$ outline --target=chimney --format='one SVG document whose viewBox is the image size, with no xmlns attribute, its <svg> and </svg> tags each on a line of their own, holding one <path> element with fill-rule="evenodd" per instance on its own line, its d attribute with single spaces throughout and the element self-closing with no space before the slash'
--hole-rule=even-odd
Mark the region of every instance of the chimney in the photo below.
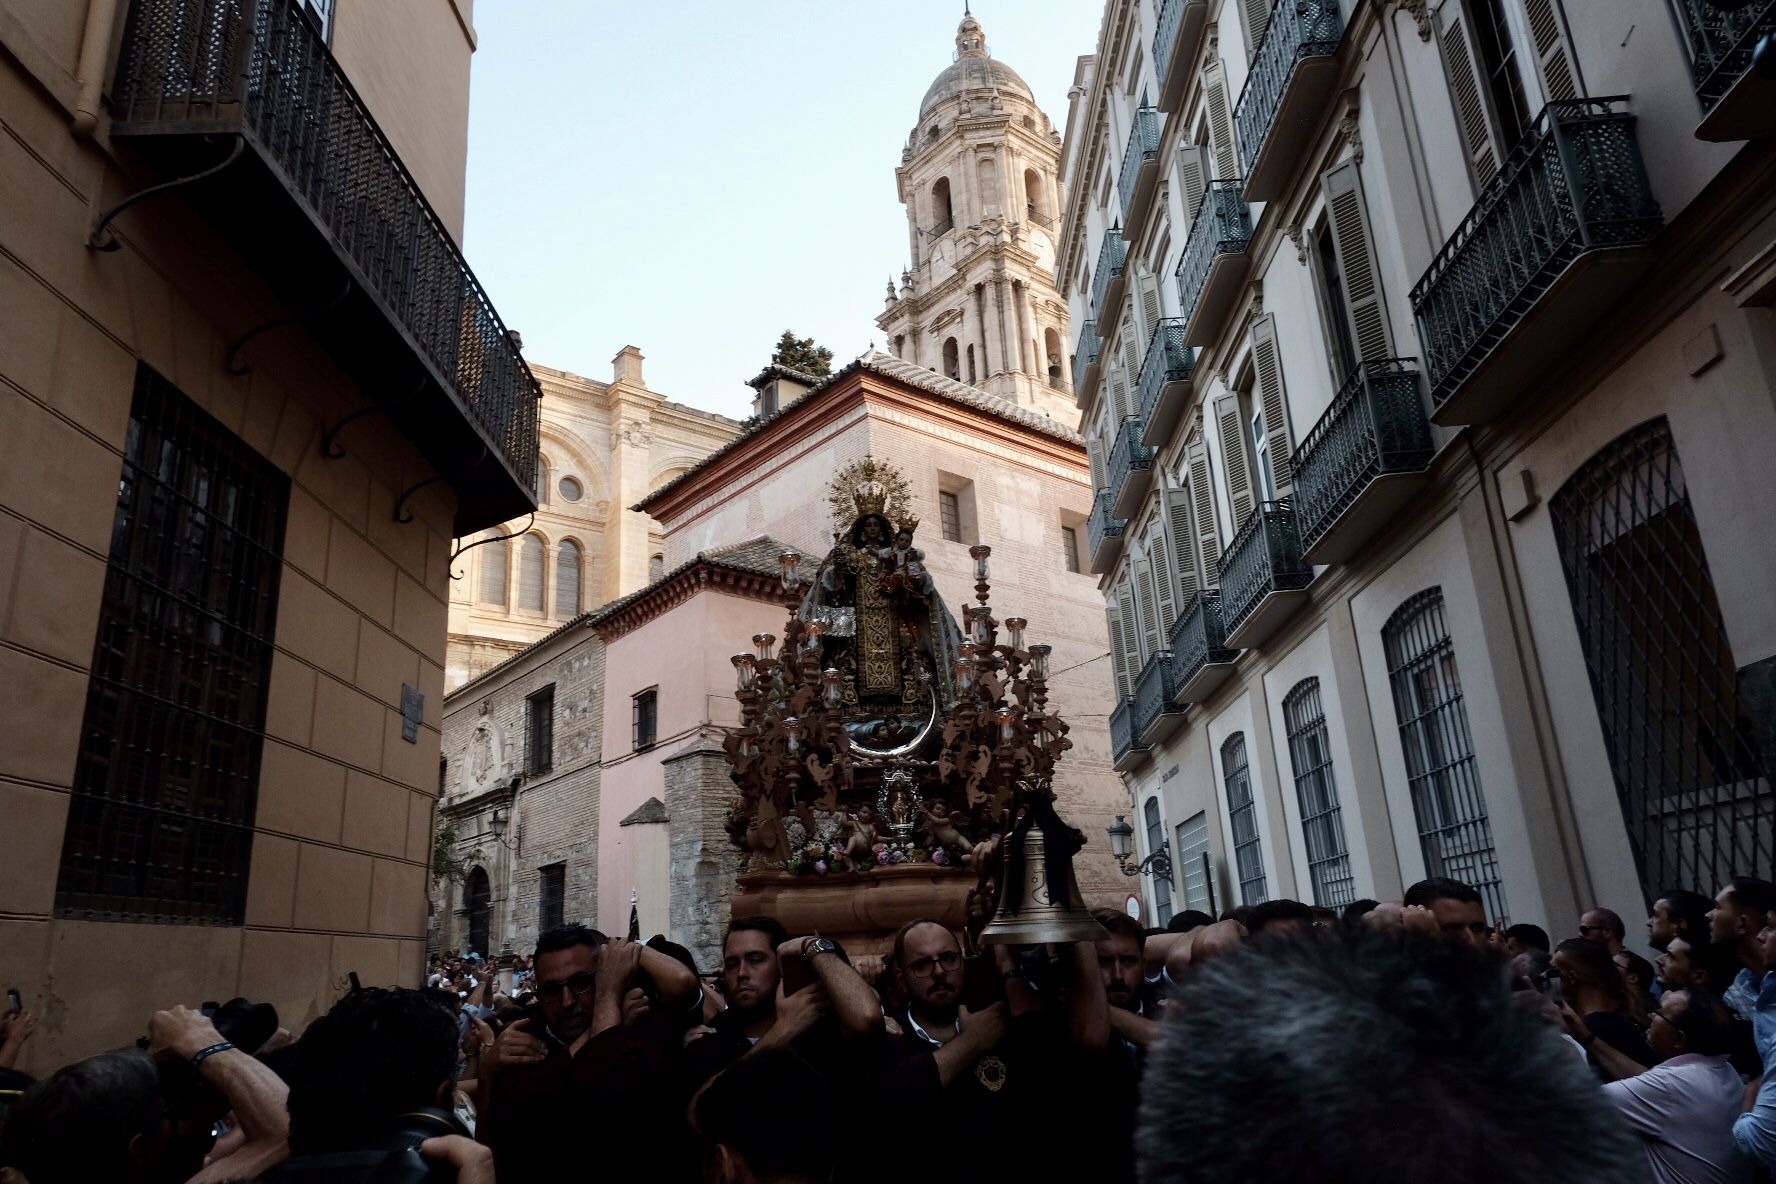
<svg viewBox="0 0 1776 1184">
<path fill-rule="evenodd" d="M 613 359 L 614 381 L 646 388 L 643 376 L 643 366 L 644 356 L 635 345 L 626 345 Z"/>
<path fill-rule="evenodd" d="M 818 380 L 794 370 L 781 366 L 769 365 L 748 383 L 755 391 L 753 414 L 761 419 L 766 419 L 781 412 L 805 396 Z"/>
</svg>

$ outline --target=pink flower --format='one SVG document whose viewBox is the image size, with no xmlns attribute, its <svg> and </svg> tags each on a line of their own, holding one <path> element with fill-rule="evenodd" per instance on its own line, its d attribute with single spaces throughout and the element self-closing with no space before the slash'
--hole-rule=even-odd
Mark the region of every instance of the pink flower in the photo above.
<svg viewBox="0 0 1776 1184">
<path fill-rule="evenodd" d="M 814 865 L 815 871 L 820 874 L 826 874 L 829 869 L 828 863 L 824 860 L 819 860 Z"/>
<path fill-rule="evenodd" d="M 934 849 L 931 855 L 931 859 L 934 864 L 941 865 L 947 865 L 949 861 L 949 857 L 945 851 L 941 849 Z"/>
</svg>

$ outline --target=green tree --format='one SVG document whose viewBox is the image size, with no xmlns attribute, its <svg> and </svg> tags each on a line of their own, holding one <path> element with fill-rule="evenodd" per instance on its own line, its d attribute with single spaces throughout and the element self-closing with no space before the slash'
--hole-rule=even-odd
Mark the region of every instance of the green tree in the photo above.
<svg viewBox="0 0 1776 1184">
<path fill-rule="evenodd" d="M 449 820 L 440 820 L 434 833 L 434 843 L 432 855 L 432 877 L 450 884 L 464 879 L 470 869 L 469 862 L 458 850 L 458 836 L 455 823 Z"/>
<path fill-rule="evenodd" d="M 786 329 L 780 338 L 771 359 L 773 365 L 782 366 L 815 377 L 830 376 L 833 355 L 830 349 L 816 346 L 812 338 L 797 338 L 792 331 Z"/>
</svg>

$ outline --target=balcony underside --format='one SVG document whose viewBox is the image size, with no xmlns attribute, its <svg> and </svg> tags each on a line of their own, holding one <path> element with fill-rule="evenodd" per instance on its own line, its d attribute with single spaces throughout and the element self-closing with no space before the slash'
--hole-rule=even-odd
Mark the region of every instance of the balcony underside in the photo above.
<svg viewBox="0 0 1776 1184">
<path fill-rule="evenodd" d="M 327 352 L 457 493 L 455 534 L 464 536 L 536 510 L 534 492 L 507 462 L 508 442 L 493 440 L 457 399 L 455 378 L 441 373 L 367 278 L 296 195 L 298 191 L 250 131 L 207 123 L 199 127 L 172 125 L 115 125 L 112 138 L 131 147 L 159 173 L 169 178 L 186 176 L 215 165 L 228 148 L 224 132 L 242 133 L 246 146 L 238 161 L 220 173 L 181 189 L 186 199 L 261 278 Z M 242 364 L 254 362 L 252 344 L 243 351 Z M 348 429 L 340 444 L 349 451 L 353 435 Z M 405 475 L 386 473 L 392 483 Z"/>
<path fill-rule="evenodd" d="M 1193 384 L 1190 379 L 1176 379 L 1164 383 L 1145 424 L 1140 442 L 1145 446 L 1158 447 L 1167 443 L 1188 407 Z"/>
<path fill-rule="evenodd" d="M 1737 142 L 1776 134 L 1776 79 L 1761 78 L 1753 68 L 1747 71 L 1700 122 L 1695 133 L 1698 139 L 1713 142 Z"/>
<path fill-rule="evenodd" d="M 1371 479 L 1314 544 L 1304 549 L 1303 560 L 1311 566 L 1346 562 L 1358 555 L 1366 543 L 1409 505 L 1429 481 L 1426 472 L 1415 472 L 1382 474 Z"/>
<path fill-rule="evenodd" d="M 1184 328 L 1185 345 L 1204 348 L 1213 345 L 1229 309 L 1238 297 L 1248 271 L 1249 251 L 1243 247 L 1239 250 L 1218 252 L 1210 264 L 1200 295 Z"/>
<path fill-rule="evenodd" d="M 1150 466 L 1145 468 L 1131 468 L 1120 485 L 1113 509 L 1113 517 L 1132 520 L 1145 499 L 1152 485 L 1153 470 Z"/>
<path fill-rule="evenodd" d="M 1125 290 L 1126 268 L 1125 272 L 1108 277 L 1101 302 L 1094 307 L 1093 317 L 1101 326 L 1105 324 L 1104 313 L 1118 309 Z M 1111 348 L 1111 339 L 1115 331 L 1114 323 L 1108 327 L 1108 332 L 1103 333 L 1103 352 L 1108 353 Z"/>
<path fill-rule="evenodd" d="M 1267 641 L 1286 620 L 1296 612 L 1310 596 L 1306 588 L 1274 591 L 1266 594 L 1242 622 L 1227 635 L 1226 644 L 1229 649 L 1253 649 Z"/>
<path fill-rule="evenodd" d="M 1088 414 L 1094 404 L 1101 372 L 1101 363 L 1094 362 L 1089 364 L 1083 372 L 1075 391 L 1075 401 L 1083 416 Z"/>
<path fill-rule="evenodd" d="M 1224 661 L 1211 661 L 1202 663 L 1177 689 L 1173 699 L 1174 703 L 1181 705 L 1201 703 L 1231 675 L 1235 667 L 1237 658 Z"/>
<path fill-rule="evenodd" d="M 1151 211 L 1154 197 L 1157 191 L 1160 172 L 1157 153 L 1144 160 L 1137 175 L 1124 222 L 1130 235 L 1135 235 Z"/>
<path fill-rule="evenodd" d="M 1146 743 L 1140 743 L 1118 754 L 1113 752 L 1113 768 L 1120 773 L 1128 772 L 1138 767 L 1147 759 L 1150 749 Z"/>
<path fill-rule="evenodd" d="M 1488 423 L 1530 392 L 1534 382 L 1552 363 L 1567 355 L 1571 342 L 1593 326 L 1619 300 L 1650 261 L 1647 247 L 1634 246 L 1591 250 L 1576 257 L 1514 324 L 1502 332 L 1464 379 L 1444 378 L 1432 393 L 1435 408 L 1429 419 L 1435 424 L 1447 426 Z"/>
<path fill-rule="evenodd" d="M 1123 548 L 1123 537 L 1119 534 L 1114 536 L 1106 536 L 1092 551 L 1089 567 L 1092 574 L 1102 575 L 1108 572 L 1119 558 Z"/>
<path fill-rule="evenodd" d="M 1284 194 L 1297 173 L 1304 148 L 1329 110 L 1328 101 L 1340 75 L 1336 55 L 1318 55 L 1298 60 L 1280 98 L 1277 109 L 1255 157 L 1250 164 L 1243 194 L 1248 202 L 1270 201 Z"/>
<path fill-rule="evenodd" d="M 1169 65 L 1157 105 L 1164 112 L 1171 113 L 1180 110 L 1191 79 L 1207 22 L 1208 0 L 1186 0 L 1180 16 L 1177 37 L 1168 61 Z"/>
<path fill-rule="evenodd" d="M 1141 739 L 1145 744 L 1150 746 L 1170 738 L 1185 721 L 1186 714 L 1184 706 L 1168 704 L 1154 720 L 1143 729 Z"/>
</svg>

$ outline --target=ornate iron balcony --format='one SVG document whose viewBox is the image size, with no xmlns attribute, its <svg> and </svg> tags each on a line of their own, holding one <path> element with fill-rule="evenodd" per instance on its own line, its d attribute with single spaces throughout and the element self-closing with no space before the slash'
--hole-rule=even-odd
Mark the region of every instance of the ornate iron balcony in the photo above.
<svg viewBox="0 0 1776 1184">
<path fill-rule="evenodd" d="M 1099 489 L 1096 494 L 1092 512 L 1087 521 L 1088 542 L 1091 550 L 1092 570 L 1097 573 L 1107 570 L 1110 562 L 1120 549 L 1120 541 L 1126 529 L 1126 519 L 1114 517 L 1111 511 L 1112 501 L 1110 493 L 1107 489 Z"/>
<path fill-rule="evenodd" d="M 1776 0 L 1758 0 L 1736 11 L 1728 11 L 1706 0 L 1678 0 L 1677 6 L 1688 36 L 1695 92 L 1705 115 L 1697 136 L 1716 141 L 1744 139 L 1776 131 L 1776 84 L 1750 77 L 1753 53 L 1762 38 L 1776 32 Z M 1756 91 L 1741 96 L 1738 91 Z"/>
<path fill-rule="evenodd" d="M 1123 763 L 1132 756 L 1149 751 L 1150 746 L 1137 736 L 1134 729 L 1133 699 L 1123 698 L 1111 712 L 1109 719 L 1113 764 L 1120 768 L 1124 767 Z"/>
<path fill-rule="evenodd" d="M 133 140 L 144 155 L 175 176 L 216 170 L 186 193 L 333 355 L 458 491 L 457 533 L 469 533 L 533 509 L 540 387 L 450 235 L 319 35 L 289 0 L 137 0 L 130 7 L 113 95 L 113 138 Z M 240 156 L 221 166 L 231 136 Z"/>
<path fill-rule="evenodd" d="M 1334 56 L 1344 31 L 1338 0 L 1276 0 L 1233 114 L 1246 173 L 1246 197 L 1254 202 L 1274 199 L 1289 183 L 1294 150 L 1303 146 L 1317 122 L 1322 92 L 1335 82 Z M 1303 118 L 1312 109 L 1313 118 Z"/>
<path fill-rule="evenodd" d="M 1244 197 L 1241 179 L 1211 181 L 1192 220 L 1188 239 L 1175 272 L 1185 328 L 1185 341 L 1193 346 L 1210 344 L 1219 328 L 1219 320 L 1243 279 L 1247 252 L 1252 233 L 1249 207 Z"/>
<path fill-rule="evenodd" d="M 1084 408 L 1092 390 L 1086 380 L 1089 371 L 1098 364 L 1101 350 L 1101 341 L 1096 332 L 1095 321 L 1088 320 L 1084 323 L 1076 345 L 1073 379 L 1076 398 Z"/>
<path fill-rule="evenodd" d="M 1519 394 L 1559 344 L 1589 325 L 1619 291 L 1624 277 L 1602 275 L 1590 263 L 1625 260 L 1618 249 L 1644 246 L 1663 224 L 1634 135 L 1635 117 L 1617 109 L 1624 97 L 1556 101 L 1544 110 L 1412 290 L 1436 423 L 1481 423 Z M 1570 268 L 1574 272 L 1557 307 L 1563 318 L 1557 323 L 1537 306 Z M 1514 334 L 1528 321 L 1535 331 Z M 1485 381 L 1471 383 L 1482 370 Z"/>
<path fill-rule="evenodd" d="M 1113 228 L 1105 232 L 1093 277 L 1092 308 L 1094 323 L 1104 323 L 1104 307 L 1112 302 L 1121 294 L 1126 255 L 1126 246 L 1119 228 Z"/>
<path fill-rule="evenodd" d="M 1159 738 L 1156 729 L 1163 717 L 1181 715 L 1183 708 L 1172 703 L 1174 687 L 1172 677 L 1171 654 L 1162 651 L 1151 656 L 1143 667 L 1136 682 L 1133 703 L 1133 735 L 1144 741 L 1151 742 Z"/>
<path fill-rule="evenodd" d="M 1146 487 L 1156 450 L 1141 444 L 1145 425 L 1139 416 L 1131 416 L 1123 419 L 1105 458 L 1112 506 L 1115 512 L 1125 518 L 1130 517 Z"/>
<path fill-rule="evenodd" d="M 1304 589 L 1313 578 L 1312 568 L 1303 561 L 1294 510 L 1288 499 L 1261 503 L 1241 526 L 1219 561 L 1219 584 L 1223 619 L 1229 645 L 1247 649 L 1269 634 L 1280 620 L 1259 620 L 1259 611 L 1273 595 Z M 1256 630 L 1261 636 L 1247 636 Z"/>
<path fill-rule="evenodd" d="M 1221 614 L 1221 596 L 1218 590 L 1210 589 L 1197 592 L 1172 624 L 1169 636 L 1173 692 L 1176 700 L 1182 703 L 1197 702 L 1226 676 L 1226 668 L 1238 658 L 1238 651 L 1227 647 Z M 1224 668 L 1216 672 L 1213 667 Z"/>
<path fill-rule="evenodd" d="M 1150 106 L 1137 108 L 1123 159 L 1118 186 L 1123 223 L 1134 227 L 1136 222 L 1130 218 L 1138 190 L 1152 188 L 1154 184 L 1153 174 L 1157 172 L 1157 159 L 1160 137 L 1160 120 L 1156 110 Z M 1153 167 L 1153 173 L 1146 172 L 1148 165 Z"/>
<path fill-rule="evenodd" d="M 1152 58 L 1160 88 L 1159 108 L 1167 113 L 1178 110 L 1192 72 L 1191 67 L 1206 24 L 1207 0 L 1163 0 L 1159 9 L 1152 49 Z M 1174 62 L 1180 67 L 1173 72 Z"/>
<path fill-rule="evenodd" d="M 1145 426 L 1142 443 L 1158 446 L 1162 444 L 1179 418 L 1183 409 L 1182 392 L 1192 380 L 1196 359 L 1195 351 L 1185 345 L 1182 318 L 1165 318 L 1157 323 L 1149 342 L 1140 373 L 1139 390 L 1142 420 Z"/>
<path fill-rule="evenodd" d="M 1308 433 L 1296 454 L 1293 497 L 1305 557 L 1319 563 L 1348 557 L 1349 547 L 1341 547 L 1337 557 L 1316 555 L 1315 549 L 1385 477 L 1424 473 L 1435 450 L 1420 391 L 1420 379 L 1414 359 L 1390 359 L 1363 364 L 1343 385 L 1326 412 Z"/>
</svg>

